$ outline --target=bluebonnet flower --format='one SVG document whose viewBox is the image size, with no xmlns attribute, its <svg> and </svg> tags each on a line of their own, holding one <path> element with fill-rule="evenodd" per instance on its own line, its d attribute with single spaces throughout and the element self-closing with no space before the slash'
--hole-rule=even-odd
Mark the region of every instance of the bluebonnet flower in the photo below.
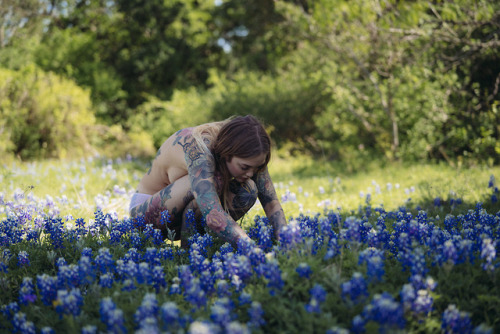
<svg viewBox="0 0 500 334">
<path fill-rule="evenodd" d="M 128 279 L 124 279 L 122 283 L 123 283 L 122 290 L 123 291 L 129 291 L 129 292 L 134 290 L 137 288 L 135 284 L 135 280 L 134 279 L 126 278 Z"/>
<path fill-rule="evenodd" d="M 481 250 L 481 259 L 485 260 L 484 261 L 482 265 L 483 270 L 492 271 L 495 269 L 495 265 L 493 263 L 496 258 L 496 251 L 495 247 L 496 241 L 497 240 L 493 241 L 489 238 L 487 238 L 482 241 Z"/>
<path fill-rule="evenodd" d="M 260 303 L 256 301 L 252 302 L 250 307 L 248 310 L 248 314 L 250 318 L 247 324 L 248 328 L 254 330 L 258 329 L 266 323 L 265 319 L 264 318 L 264 311 L 263 311 L 261 303 Z"/>
<path fill-rule="evenodd" d="M 416 298 L 413 302 L 412 309 L 415 313 L 420 314 L 429 314 L 432 310 L 433 303 L 433 299 L 428 290 L 419 290 L 418 289 Z"/>
<path fill-rule="evenodd" d="M 206 294 L 201 287 L 199 278 L 194 278 L 189 281 L 189 283 L 184 290 L 184 294 L 185 300 L 192 304 L 196 310 L 206 305 L 207 299 Z"/>
<path fill-rule="evenodd" d="M 371 247 L 362 251 L 359 256 L 358 260 L 358 264 L 367 263 L 367 275 L 368 281 L 372 282 L 381 281 L 382 277 L 385 273 L 384 264 L 384 256 L 383 251 L 372 247 Z"/>
<path fill-rule="evenodd" d="M 45 218 L 44 229 L 48 234 L 51 242 L 50 243 L 54 249 L 58 249 L 63 247 L 63 242 L 64 224 L 61 218 L 56 218 L 49 217 Z"/>
<path fill-rule="evenodd" d="M 163 226 L 169 226 L 170 221 L 171 223 L 171 218 L 169 214 L 168 210 L 165 210 L 161 212 L 160 219 L 160 225 Z"/>
<path fill-rule="evenodd" d="M 80 271 L 79 266 L 75 264 L 69 265 L 64 265 L 59 268 L 57 275 L 57 285 L 60 290 L 64 288 L 69 289 L 78 287 L 80 284 Z"/>
<path fill-rule="evenodd" d="M 490 200 L 492 201 L 490 202 L 494 204 L 498 202 L 498 198 L 496 194 L 497 193 L 493 193 L 491 196 Z"/>
<path fill-rule="evenodd" d="M 41 299 L 44 305 L 52 305 L 52 301 L 56 299 L 57 293 L 57 278 L 53 276 L 50 276 L 46 274 L 42 274 L 37 276 L 37 285 Z"/>
<path fill-rule="evenodd" d="M 109 273 L 104 273 L 106 274 L 102 274 L 99 279 L 99 286 L 103 288 L 111 288 L 113 284 L 114 280 L 113 274 Z"/>
<path fill-rule="evenodd" d="M 458 255 L 457 250 L 452 240 L 446 240 L 443 246 L 442 254 L 444 262 L 448 262 L 452 264 L 456 264 L 458 259 Z"/>
<path fill-rule="evenodd" d="M 270 224 L 268 218 L 263 218 L 257 215 L 254 219 L 255 225 L 249 229 L 248 235 L 251 239 L 255 241 L 257 245 L 265 251 L 272 249 L 272 244 L 273 228 Z"/>
<path fill-rule="evenodd" d="M 231 244 L 227 243 L 224 243 L 219 249 L 220 256 L 223 256 L 228 253 L 233 253 L 235 251 Z"/>
<path fill-rule="evenodd" d="M 341 232 L 344 239 L 351 240 L 349 241 L 356 242 L 362 242 L 363 226 L 362 228 L 363 223 L 362 221 L 354 217 L 347 217 L 344 223 L 344 227 Z M 368 232 L 367 230 L 366 233 Z"/>
<path fill-rule="evenodd" d="M 326 331 L 326 334 L 349 334 L 349 330 L 336 326 L 334 326 L 330 328 Z"/>
<path fill-rule="evenodd" d="M 104 273 L 108 272 L 109 271 L 114 271 L 114 268 L 115 264 L 111 254 L 108 248 L 103 248 L 98 249 L 98 254 L 95 258 L 95 263 L 99 272 Z"/>
<path fill-rule="evenodd" d="M 225 328 L 233 320 L 234 311 L 233 313 L 234 306 L 230 299 L 225 297 L 217 300 L 214 303 L 211 307 L 210 312 L 210 317 L 213 322 L 223 328 Z"/>
<path fill-rule="evenodd" d="M 415 248 L 412 253 L 411 255 L 410 262 L 410 267 L 411 275 L 419 275 L 423 276 L 427 273 L 428 269 L 426 266 L 426 261 L 424 252 L 422 248 Z"/>
<path fill-rule="evenodd" d="M 277 260 L 272 259 L 267 262 L 268 263 L 259 265 L 266 268 L 262 271 L 264 276 L 267 280 L 267 285 L 269 289 L 269 293 L 273 296 L 278 292 L 281 291 L 284 285 L 284 281 L 282 279 L 281 272 Z"/>
<path fill-rule="evenodd" d="M 0 309 L 0 311 L 8 321 L 12 320 L 15 314 L 19 312 L 20 308 L 18 303 L 16 302 L 11 302 L 11 303 L 3 305 L 2 306 Z"/>
<path fill-rule="evenodd" d="M 495 179 L 494 175 L 490 175 L 489 181 L 488 184 L 488 188 L 493 188 L 495 184 Z"/>
<path fill-rule="evenodd" d="M 106 297 L 101 299 L 99 313 L 100 311 L 101 320 L 107 327 L 108 332 L 113 333 L 126 333 L 127 331 L 125 326 L 125 322 L 124 315 L 122 310 L 117 308 L 115 304 L 110 297 Z"/>
<path fill-rule="evenodd" d="M 255 247 L 256 249 L 256 245 L 254 240 L 247 238 L 239 238 L 237 244 L 237 252 L 235 252 L 239 255 L 243 255 L 248 256 Z"/>
<path fill-rule="evenodd" d="M 152 274 L 151 269 L 149 263 L 145 262 L 142 262 L 137 265 L 137 274 L 135 277 L 138 284 L 151 284 L 152 282 Z"/>
<path fill-rule="evenodd" d="M 132 232 L 130 236 L 130 241 L 133 248 L 137 249 L 141 249 L 143 245 L 142 239 L 139 233 L 137 232 Z"/>
<path fill-rule="evenodd" d="M 154 229 L 153 231 L 152 238 L 153 244 L 157 246 L 158 246 L 164 243 L 162 231 L 159 229 Z"/>
<path fill-rule="evenodd" d="M 336 235 L 334 236 L 333 236 L 329 239 L 327 247 L 327 250 L 324 256 L 323 260 L 328 260 L 340 254 L 340 251 L 341 247 L 338 243 L 338 239 Z"/>
<path fill-rule="evenodd" d="M 26 267 L 30 265 L 29 254 L 25 251 L 20 251 L 18 254 L 18 263 L 19 267 Z"/>
<path fill-rule="evenodd" d="M 12 322 L 14 328 L 14 332 L 17 333 L 17 332 L 25 334 L 34 334 L 36 333 L 36 329 L 33 322 L 27 320 L 26 314 L 22 312 L 19 312 L 14 315 Z"/>
<path fill-rule="evenodd" d="M 344 300 L 350 300 L 356 304 L 362 301 L 368 296 L 368 292 L 367 283 L 363 276 L 359 272 L 355 272 L 352 276 L 351 280 L 348 281 L 341 284 L 341 289 L 342 291 L 341 295 Z"/>
<path fill-rule="evenodd" d="M 279 232 L 280 248 L 283 250 L 288 250 L 295 247 L 302 242 L 302 235 L 300 229 L 299 222 L 295 220 L 289 223 L 281 228 Z"/>
<path fill-rule="evenodd" d="M 320 313 L 321 311 L 320 307 L 322 303 L 326 300 L 326 295 L 327 293 L 325 289 L 319 284 L 315 284 L 314 287 L 309 290 L 310 295 L 310 299 L 309 303 L 305 306 L 306 311 L 309 313 Z"/>
<path fill-rule="evenodd" d="M 94 257 L 93 256 L 93 252 L 91 248 L 89 247 L 84 247 L 81 252 L 82 257 L 83 256 L 86 256 L 90 258 Z"/>
<path fill-rule="evenodd" d="M 156 290 L 158 292 L 160 288 L 166 288 L 167 285 L 165 277 L 165 273 L 162 266 L 158 265 L 159 266 L 154 266 L 152 271 L 152 275 L 151 279 Z"/>
<path fill-rule="evenodd" d="M 123 259 L 125 262 L 132 261 L 136 263 L 139 263 L 142 259 L 142 257 L 137 248 L 130 248 L 124 256 Z"/>
<path fill-rule="evenodd" d="M 83 255 L 82 255 L 78 263 L 79 277 L 79 283 L 82 284 L 89 284 L 93 283 L 96 277 L 95 267 L 94 265 L 91 261 L 90 257 Z"/>
<path fill-rule="evenodd" d="M 250 294 L 245 291 L 243 291 L 239 294 L 238 298 L 239 306 L 249 304 L 252 302 L 252 298 Z"/>
<path fill-rule="evenodd" d="M 35 302 L 37 297 L 34 290 L 33 282 L 31 277 L 24 277 L 22 283 L 20 287 L 19 296 L 19 302 L 24 305 Z"/>
<path fill-rule="evenodd" d="M 82 328 L 81 334 L 96 334 L 98 333 L 97 328 L 95 325 L 87 325 L 83 327 Z"/>
<path fill-rule="evenodd" d="M 56 261 L 56 266 L 58 269 L 63 266 L 66 266 L 67 265 L 67 261 L 63 258 L 65 257 L 59 257 Z"/>
<path fill-rule="evenodd" d="M 179 327 L 180 321 L 180 312 L 175 302 L 165 302 L 161 307 L 159 311 L 161 320 L 163 324 L 162 329 L 167 331 L 172 332 Z"/>
<path fill-rule="evenodd" d="M 248 257 L 253 268 L 257 268 L 260 264 L 264 264 L 266 261 L 265 253 L 261 248 L 255 247 L 249 252 Z"/>
<path fill-rule="evenodd" d="M 458 310 L 454 304 L 450 304 L 447 308 L 443 313 L 442 318 L 442 323 L 441 327 L 445 332 L 458 333 L 470 333 L 472 330 L 472 325 L 471 320 L 468 313 Z"/>
<path fill-rule="evenodd" d="M 153 224 L 146 224 L 146 225 L 143 231 L 143 236 L 144 234 L 145 239 L 151 239 L 153 238 L 153 234 L 155 230 L 153 226 Z M 138 248 L 140 248 L 139 246 Z"/>
<path fill-rule="evenodd" d="M 243 324 L 237 321 L 231 321 L 224 329 L 225 333 L 230 334 L 250 334 L 250 332 L 248 328 Z"/>
<path fill-rule="evenodd" d="M 384 291 L 384 293 L 375 295 L 372 300 L 371 303 L 365 306 L 362 313 L 362 317 L 365 322 L 373 321 L 379 324 L 381 333 L 393 330 L 397 328 L 402 329 L 404 328 L 406 323 L 401 305 L 388 293 Z"/>
<path fill-rule="evenodd" d="M 297 266 L 296 271 L 300 277 L 305 278 L 309 278 L 312 273 L 312 271 L 310 267 L 307 263 L 301 263 Z"/>
<path fill-rule="evenodd" d="M 57 313 L 61 316 L 64 314 L 69 314 L 74 316 L 78 316 L 81 311 L 81 307 L 83 304 L 83 298 L 81 294 L 80 289 L 74 288 L 69 291 L 65 290 L 58 290 L 57 294 L 56 305 L 56 309 Z"/>
<path fill-rule="evenodd" d="M 216 282 L 216 286 L 217 296 L 220 298 L 227 297 L 231 296 L 232 293 L 230 289 L 230 286 L 226 280 L 219 280 Z"/>
<path fill-rule="evenodd" d="M 144 295 L 144 296 L 141 304 L 135 312 L 134 317 L 135 322 L 139 325 L 147 318 L 152 317 L 156 320 L 156 316 L 157 316 L 159 312 L 159 308 L 156 296 L 156 294 L 152 293 L 148 293 Z"/>
<path fill-rule="evenodd" d="M 164 247 L 159 249 L 158 254 L 159 258 L 163 260 L 173 260 L 174 258 L 174 256 L 173 251 L 171 247 Z"/>
<path fill-rule="evenodd" d="M 194 321 L 192 322 L 191 322 L 187 331 L 188 334 L 215 334 L 221 332 L 220 328 L 214 324 L 206 321 Z"/>
<path fill-rule="evenodd" d="M 366 330 L 365 329 L 366 322 L 365 321 L 361 315 L 357 315 L 353 318 L 352 322 L 351 329 L 352 332 L 357 334 L 360 333 L 365 333 Z"/>
<path fill-rule="evenodd" d="M 41 327 L 40 333 L 43 334 L 55 334 L 55 332 L 53 328 L 47 326 L 42 328 Z M 92 334 L 87 332 L 84 333 L 82 328 L 82 334 Z"/>
</svg>

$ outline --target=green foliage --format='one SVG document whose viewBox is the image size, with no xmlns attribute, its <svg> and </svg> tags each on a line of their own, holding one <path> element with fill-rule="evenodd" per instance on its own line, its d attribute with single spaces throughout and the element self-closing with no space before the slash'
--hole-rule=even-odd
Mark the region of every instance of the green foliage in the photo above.
<svg viewBox="0 0 500 334">
<path fill-rule="evenodd" d="M 365 1 L 329 0 L 307 1 L 193 1 L 98 1 L 56 0 L 46 7 L 43 2 L 27 1 L 21 3 L 6 1 L 0 12 L 0 23 L 4 33 L 0 38 L 0 67 L 18 70 L 34 62 L 44 70 L 68 78 L 90 92 L 93 113 L 99 123 L 114 127 L 115 137 L 98 139 L 99 144 L 114 143 L 119 147 L 118 138 L 129 139 L 116 131 L 131 132 L 145 144 L 151 136 L 155 147 L 178 128 L 237 114 L 254 114 L 266 123 L 278 147 L 287 154 L 306 151 L 349 162 L 350 168 L 355 169 L 374 156 L 410 161 L 446 160 L 450 164 L 500 163 L 500 117 L 498 106 L 500 100 L 499 21 L 500 3 L 491 0 L 465 1 Z M 6 141 L 3 150 L 12 150 Z"/>
<path fill-rule="evenodd" d="M 158 149 L 167 138 L 180 129 L 211 121 L 209 112 L 211 109 L 209 100 L 194 88 L 182 91 L 175 91 L 170 101 L 162 101 L 151 95 L 146 102 L 140 105 L 136 110 L 136 114 L 131 117 L 128 122 L 128 127 L 133 131 L 139 132 L 143 131 L 149 134 L 153 141 L 155 147 Z"/>
<path fill-rule="evenodd" d="M 5 141 L 2 154 L 13 154 L 23 159 L 44 158 L 61 158 L 87 155 L 92 153 L 88 138 L 89 130 L 95 124 L 88 91 L 77 86 L 71 81 L 60 77 L 52 73 L 46 73 L 34 66 L 29 66 L 17 71 L 0 69 L 0 94 L 2 122 L 2 130 L 0 134 Z"/>
</svg>

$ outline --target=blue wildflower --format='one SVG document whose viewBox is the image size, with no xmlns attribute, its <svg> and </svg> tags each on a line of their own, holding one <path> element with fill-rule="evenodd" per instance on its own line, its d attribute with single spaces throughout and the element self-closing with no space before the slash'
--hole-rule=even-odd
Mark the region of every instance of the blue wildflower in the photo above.
<svg viewBox="0 0 500 334">
<path fill-rule="evenodd" d="M 296 271 L 300 277 L 305 278 L 309 278 L 312 273 L 312 271 L 310 267 L 307 263 L 301 263 L 297 266 Z"/>
<path fill-rule="evenodd" d="M 19 267 L 26 267 L 30 265 L 29 254 L 25 251 L 20 251 L 18 254 L 18 263 Z"/>
<path fill-rule="evenodd" d="M 245 291 L 243 291 L 239 294 L 238 299 L 238 301 L 240 306 L 242 305 L 251 304 L 252 300 L 252 298 L 250 294 Z"/>
<path fill-rule="evenodd" d="M 161 307 L 159 311 L 161 320 L 162 320 L 163 326 L 162 328 L 170 332 L 174 332 L 175 329 L 178 328 L 180 319 L 180 312 L 175 302 L 165 302 Z"/>
<path fill-rule="evenodd" d="M 481 259 L 485 260 L 482 266 L 483 269 L 491 272 L 495 269 L 495 265 L 493 263 L 496 258 L 496 250 L 495 246 L 497 240 L 493 241 L 489 238 L 487 238 L 482 241 L 481 250 Z"/>
<path fill-rule="evenodd" d="M 57 313 L 61 316 L 65 314 L 69 314 L 74 316 L 78 316 L 81 311 L 81 307 L 83 304 L 83 298 L 81 294 L 80 289 L 74 288 L 69 291 L 65 290 L 59 290 L 57 293 L 56 305 L 56 309 Z"/>
<path fill-rule="evenodd" d="M 442 318 L 442 323 L 441 327 L 445 332 L 458 333 L 470 333 L 472 330 L 472 325 L 470 317 L 468 313 L 458 310 L 454 304 L 450 304 L 447 308 L 443 313 Z"/>
<path fill-rule="evenodd" d="M 358 260 L 358 264 L 367 263 L 367 277 L 369 282 L 381 281 L 384 274 L 385 274 L 384 263 L 384 255 L 383 251 L 377 249 L 372 247 L 371 247 L 362 251 L 359 256 Z"/>
<path fill-rule="evenodd" d="M 53 328 L 47 326 L 42 328 L 41 329 L 40 333 L 43 334 L 55 334 L 55 332 Z M 82 328 L 82 334 L 90 334 L 92 333 L 86 332 L 84 333 Z"/>
<path fill-rule="evenodd" d="M 341 284 L 341 288 L 342 292 L 341 295 L 344 300 L 350 300 L 356 304 L 364 300 L 368 296 L 368 292 L 367 283 L 363 276 L 359 272 L 355 272 L 352 276 L 351 280 L 348 281 Z"/>
<path fill-rule="evenodd" d="M 265 267 L 263 271 L 263 275 L 267 280 L 267 285 L 269 289 L 269 293 L 273 296 L 278 292 L 281 291 L 284 285 L 284 281 L 282 280 L 281 271 L 278 264 L 276 260 L 273 259 L 261 266 Z"/>
<path fill-rule="evenodd" d="M 104 273 L 106 274 L 102 274 L 99 279 L 99 286 L 103 288 L 111 288 L 113 284 L 114 280 L 113 274 L 109 273 Z"/>
<path fill-rule="evenodd" d="M 213 322 L 218 325 L 224 328 L 233 320 L 234 314 L 233 310 L 234 306 L 230 299 L 225 297 L 217 300 L 214 303 L 211 307 L 210 312 L 210 317 Z"/>
<path fill-rule="evenodd" d="M 167 285 L 165 277 L 165 273 L 163 267 L 159 265 L 158 266 L 154 266 L 152 271 L 152 275 L 151 279 L 156 290 L 158 292 L 160 288 L 166 288 Z"/>
<path fill-rule="evenodd" d="M 103 247 L 98 250 L 98 254 L 95 258 L 95 263 L 99 272 L 103 273 L 114 271 L 114 268 L 115 264 L 109 249 Z"/>
<path fill-rule="evenodd" d="M 493 188 L 495 184 L 495 179 L 494 175 L 490 175 L 489 181 L 488 184 L 488 188 Z"/>
<path fill-rule="evenodd" d="M 52 305 L 53 300 L 55 300 L 57 293 L 57 278 L 53 276 L 50 276 L 46 274 L 42 274 L 37 276 L 37 285 L 41 299 L 44 305 Z"/>
<path fill-rule="evenodd" d="M 384 291 L 384 293 L 375 295 L 370 303 L 364 307 L 362 314 L 363 319 L 367 322 L 369 321 L 373 321 L 379 324 L 381 332 L 389 332 L 395 328 L 403 329 L 406 323 L 404 316 L 403 309 L 397 301 L 388 293 Z"/>
<path fill-rule="evenodd" d="M 33 282 L 31 277 L 24 277 L 22 283 L 20 287 L 19 296 L 19 302 L 24 305 L 27 305 L 36 301 L 37 297 L 34 290 Z"/>
<path fill-rule="evenodd" d="M 33 322 L 27 320 L 26 314 L 22 312 L 19 312 L 14 315 L 12 322 L 14 328 L 14 332 L 17 333 L 17 332 L 25 334 L 34 334 L 36 333 L 36 329 Z"/>
<path fill-rule="evenodd" d="M 82 255 L 78 263 L 79 279 L 80 284 L 89 284 L 93 283 L 96 277 L 95 267 L 94 265 L 91 261 L 90 257 L 83 255 Z"/>
<path fill-rule="evenodd" d="M 94 325 L 87 325 L 83 327 L 82 328 L 81 334 L 97 334 L 98 332 L 97 327 Z"/>
<path fill-rule="evenodd" d="M 265 319 L 264 318 L 264 312 L 260 303 L 256 301 L 255 301 L 253 302 L 252 302 L 250 307 L 248 310 L 248 314 L 250 318 L 247 324 L 247 325 L 250 329 L 254 330 L 258 329 L 266 323 Z"/>
<path fill-rule="evenodd" d="M 325 289 L 319 284 L 315 284 L 313 288 L 309 291 L 310 295 L 310 299 L 309 303 L 305 306 L 306 311 L 309 313 L 320 313 L 321 311 L 320 307 L 322 303 L 326 300 L 326 295 L 327 293 Z"/>
<path fill-rule="evenodd" d="M 152 317 L 155 319 L 158 314 L 159 310 L 158 301 L 157 303 L 156 294 L 152 293 L 148 293 L 144 295 L 144 296 L 141 304 L 135 312 L 134 317 L 135 322 L 139 325 L 147 318 Z"/>
</svg>

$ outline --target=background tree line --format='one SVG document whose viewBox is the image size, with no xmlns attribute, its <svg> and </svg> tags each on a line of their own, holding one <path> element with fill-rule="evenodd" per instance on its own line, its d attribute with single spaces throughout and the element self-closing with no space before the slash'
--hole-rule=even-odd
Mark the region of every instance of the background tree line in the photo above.
<svg viewBox="0 0 500 334">
<path fill-rule="evenodd" d="M 24 159 L 72 157 L 98 152 L 110 155 L 151 155 L 167 136 L 179 128 L 238 114 L 254 114 L 266 123 L 282 154 L 311 153 L 349 162 L 379 157 L 409 161 L 435 160 L 485 162 L 492 164 L 500 162 L 499 122 L 500 80 L 500 2 L 491 0 L 406 1 L 388 0 L 146 0 L 0 0 L 0 154 Z"/>
</svg>

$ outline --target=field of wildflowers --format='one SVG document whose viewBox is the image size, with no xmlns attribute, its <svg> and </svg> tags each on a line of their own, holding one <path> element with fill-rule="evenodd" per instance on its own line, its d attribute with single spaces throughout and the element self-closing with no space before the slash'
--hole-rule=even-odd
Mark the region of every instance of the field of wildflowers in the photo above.
<svg viewBox="0 0 500 334">
<path fill-rule="evenodd" d="M 420 178 L 409 175 L 399 183 L 387 181 L 388 171 L 382 169 L 380 181 L 354 187 L 342 177 L 314 177 L 296 180 L 285 172 L 274 179 L 290 224 L 282 230 L 279 244 L 272 240 L 273 231 L 257 205 L 242 221 L 253 242 L 241 242 L 236 250 L 209 234 L 191 236 L 188 251 L 169 240 L 163 241 L 159 233 L 139 220 L 128 219 L 126 212 L 128 201 L 145 167 L 131 158 L 120 161 L 97 159 L 72 162 L 51 162 L 4 166 L 0 181 L 0 332 L 29 333 L 304 333 L 492 333 L 500 331 L 500 261 L 497 256 L 500 246 L 500 207 L 494 169 L 445 176 L 431 167 L 417 168 Z"/>
</svg>

